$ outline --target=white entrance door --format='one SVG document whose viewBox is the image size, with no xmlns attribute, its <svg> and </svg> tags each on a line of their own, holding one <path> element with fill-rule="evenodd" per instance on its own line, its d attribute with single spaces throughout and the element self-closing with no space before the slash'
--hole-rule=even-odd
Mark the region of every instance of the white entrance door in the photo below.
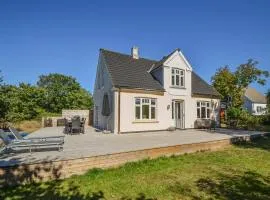
<svg viewBox="0 0 270 200">
<path fill-rule="evenodd" d="M 185 128 L 184 123 L 184 101 L 175 101 L 175 120 L 176 128 L 183 129 Z"/>
</svg>

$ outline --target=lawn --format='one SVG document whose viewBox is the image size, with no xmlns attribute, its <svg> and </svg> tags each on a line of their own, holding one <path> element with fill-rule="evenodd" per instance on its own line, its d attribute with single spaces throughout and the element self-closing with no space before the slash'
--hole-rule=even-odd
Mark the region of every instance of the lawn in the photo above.
<svg viewBox="0 0 270 200">
<path fill-rule="evenodd" d="M 179 156 L 165 157 L 153 160 L 146 160 L 139 162 L 127 164 L 120 168 L 104 170 L 97 169 L 91 170 L 86 174 L 79 176 L 74 176 L 64 180 L 47 182 L 40 184 L 30 184 L 22 186 L 6 188 L 0 189 L 0 199 L 71 199 L 86 200 L 117 199 L 127 200 L 173 199 L 231 199 L 242 200 L 247 199 L 258 200 L 256 199 L 270 200 L 270 137 L 265 137 L 254 141 L 250 143 L 236 145 L 224 150 L 215 152 L 201 152 Z"/>
</svg>

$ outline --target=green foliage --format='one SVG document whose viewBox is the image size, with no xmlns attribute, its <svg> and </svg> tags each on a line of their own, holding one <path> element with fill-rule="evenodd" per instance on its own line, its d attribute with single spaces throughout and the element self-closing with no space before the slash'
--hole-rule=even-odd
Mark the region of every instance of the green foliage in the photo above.
<svg viewBox="0 0 270 200">
<path fill-rule="evenodd" d="M 4 121 L 19 122 L 17 121 L 36 119 L 40 118 L 42 116 L 49 116 L 53 113 L 61 113 L 62 109 L 90 109 L 93 103 L 91 94 L 80 86 L 76 79 L 72 77 L 59 74 L 50 74 L 46 76 L 42 75 L 38 81 L 37 85 L 33 85 L 22 83 L 17 86 L 4 84 L 0 86 L 0 120 Z"/>
<path fill-rule="evenodd" d="M 45 98 L 46 100 L 44 107 L 46 111 L 54 113 L 60 113 L 64 109 L 90 109 L 92 105 L 92 98 L 90 93 L 85 90 L 81 88 L 80 84 L 76 80 L 76 79 L 70 76 L 66 76 L 61 74 L 51 74 L 45 75 L 40 76 L 37 85 L 41 88 L 43 88 L 46 92 Z"/>
<path fill-rule="evenodd" d="M 3 80 L 3 76 L 1 74 L 1 69 L 0 72 L 0 86 L 2 84 Z"/>
<path fill-rule="evenodd" d="M 269 88 L 266 94 L 267 104 L 267 112 L 270 116 L 270 90 Z"/>
<path fill-rule="evenodd" d="M 235 72 L 232 72 L 228 66 L 223 67 L 218 69 L 214 76 L 212 78 L 212 83 L 213 85 L 222 96 L 223 99 L 229 97 L 233 98 L 232 99 L 232 104 L 231 106 L 239 108 L 243 105 L 243 98 L 242 98 L 245 90 L 251 83 L 255 82 L 263 86 L 266 82 L 266 78 L 270 77 L 269 76 L 269 72 L 267 71 L 261 70 L 257 67 L 258 63 L 258 62 L 254 61 L 250 58 L 247 63 L 243 64 L 242 64 L 238 67 L 237 68 Z"/>
<path fill-rule="evenodd" d="M 231 107 L 227 110 L 227 116 L 230 127 L 235 128 L 241 128 L 251 130 L 258 128 L 263 121 L 263 119 L 261 116 L 257 116 L 251 115 L 248 111 L 241 108 Z"/>
</svg>

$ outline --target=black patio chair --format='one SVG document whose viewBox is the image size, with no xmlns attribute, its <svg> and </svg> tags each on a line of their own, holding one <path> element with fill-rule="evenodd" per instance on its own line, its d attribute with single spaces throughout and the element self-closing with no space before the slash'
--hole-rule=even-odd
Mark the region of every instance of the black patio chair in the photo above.
<svg viewBox="0 0 270 200">
<path fill-rule="evenodd" d="M 76 133 L 81 133 L 81 129 L 82 130 L 80 117 L 74 117 L 73 119 L 72 117 L 72 121 L 71 125 L 72 123 L 71 128 L 71 134 Z"/>
<path fill-rule="evenodd" d="M 71 124 L 68 119 L 65 118 L 64 121 L 65 119 L 64 124 L 64 133 L 67 134 L 71 133 Z"/>
</svg>

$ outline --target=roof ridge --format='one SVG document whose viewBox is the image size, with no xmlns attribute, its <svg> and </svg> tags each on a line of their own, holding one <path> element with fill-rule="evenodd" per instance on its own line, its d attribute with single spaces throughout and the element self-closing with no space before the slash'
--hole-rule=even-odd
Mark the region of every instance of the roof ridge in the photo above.
<svg viewBox="0 0 270 200">
<path fill-rule="evenodd" d="M 113 53 L 118 54 L 125 56 L 132 57 L 132 56 L 128 54 L 115 51 L 103 48 L 100 48 L 100 51 L 105 51 Z M 158 60 L 155 60 L 143 57 L 139 57 L 139 59 L 147 60 L 150 61 L 154 62 L 158 62 Z"/>
</svg>

